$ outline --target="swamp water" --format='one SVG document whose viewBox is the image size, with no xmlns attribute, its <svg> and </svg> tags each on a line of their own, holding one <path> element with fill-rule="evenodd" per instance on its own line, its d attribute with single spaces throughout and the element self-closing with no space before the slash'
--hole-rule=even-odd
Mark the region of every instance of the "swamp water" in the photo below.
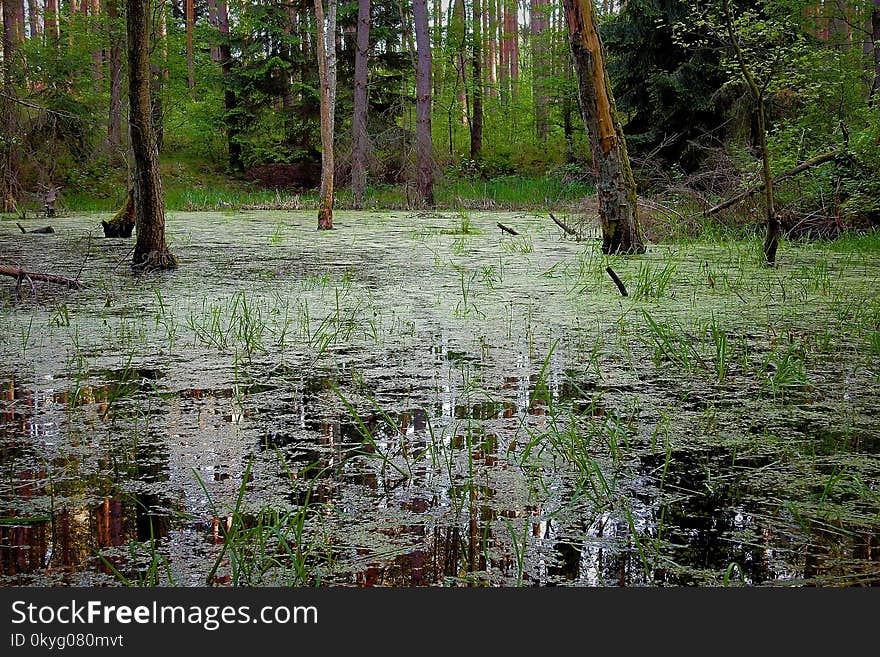
<svg viewBox="0 0 880 657">
<path fill-rule="evenodd" d="M 95 215 L 55 220 L 55 235 L 20 235 L 11 221 L 0 224 L 0 260 L 31 270 L 80 277 L 91 285 L 82 292 L 6 279 L 0 294 L 0 583 L 6 585 L 98 584 L 552 585 L 880 584 L 880 297 L 880 256 L 877 235 L 809 245 L 783 244 L 777 270 L 760 268 L 758 240 L 652 245 L 646 255 L 627 259 L 601 257 L 596 240 L 565 241 L 548 217 L 525 214 L 338 213 L 334 232 L 317 233 L 314 212 L 171 213 L 168 237 L 181 269 L 134 278 L 128 270 L 132 240 L 102 240 Z M 630 291 L 622 298 L 604 269 L 610 264 Z M 521 231 L 519 238 L 501 233 L 498 220 Z"/>
</svg>

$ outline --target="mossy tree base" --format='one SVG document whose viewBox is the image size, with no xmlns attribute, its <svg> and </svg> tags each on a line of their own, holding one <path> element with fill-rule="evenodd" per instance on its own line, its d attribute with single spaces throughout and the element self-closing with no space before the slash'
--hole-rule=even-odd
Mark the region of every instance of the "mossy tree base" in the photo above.
<svg viewBox="0 0 880 657">
<path fill-rule="evenodd" d="M 129 190 L 125 203 L 109 221 L 101 221 L 105 238 L 130 238 L 135 225 L 135 214 L 133 196 L 133 192 Z"/>
</svg>

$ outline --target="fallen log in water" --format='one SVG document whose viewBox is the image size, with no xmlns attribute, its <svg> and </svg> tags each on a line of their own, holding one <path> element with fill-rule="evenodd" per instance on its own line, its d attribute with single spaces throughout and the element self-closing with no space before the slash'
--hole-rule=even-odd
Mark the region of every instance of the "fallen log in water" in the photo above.
<svg viewBox="0 0 880 657">
<path fill-rule="evenodd" d="M 84 284 L 76 280 L 54 275 L 34 272 L 29 272 L 23 269 L 6 265 L 0 265 L 0 275 L 16 278 L 19 282 L 23 280 L 36 281 L 42 281 L 65 286 L 75 289 L 82 289 Z"/>
<path fill-rule="evenodd" d="M 16 223 L 20 230 L 24 234 L 51 234 L 55 232 L 53 226 L 46 226 L 38 229 L 26 230 L 20 223 Z"/>
<path fill-rule="evenodd" d="M 518 231 L 499 222 L 498 221 L 497 225 L 501 230 L 511 235 L 515 236 L 519 235 Z"/>
</svg>

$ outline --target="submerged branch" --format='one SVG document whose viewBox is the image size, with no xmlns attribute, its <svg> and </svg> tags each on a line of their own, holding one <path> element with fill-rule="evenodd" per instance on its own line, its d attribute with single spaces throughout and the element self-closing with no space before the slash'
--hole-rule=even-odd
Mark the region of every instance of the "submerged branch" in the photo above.
<svg viewBox="0 0 880 657">
<path fill-rule="evenodd" d="M 32 272 L 29 272 L 23 269 L 6 265 L 0 265 L 0 274 L 18 279 L 19 282 L 23 280 L 37 281 L 42 281 L 66 286 L 75 289 L 82 289 L 85 285 L 76 280 L 55 275 Z"/>
<path fill-rule="evenodd" d="M 571 235 L 577 237 L 578 235 L 577 231 L 555 217 L 552 213 L 548 213 L 550 217 L 566 234 Z"/>
</svg>

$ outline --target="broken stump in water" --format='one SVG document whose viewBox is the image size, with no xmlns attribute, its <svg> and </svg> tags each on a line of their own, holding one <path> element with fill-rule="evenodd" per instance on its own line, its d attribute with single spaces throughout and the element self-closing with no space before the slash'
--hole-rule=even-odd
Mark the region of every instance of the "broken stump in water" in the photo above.
<svg viewBox="0 0 880 657">
<path fill-rule="evenodd" d="M 105 238 L 130 238 L 135 224 L 135 217 L 133 197 L 131 189 L 127 195 L 125 203 L 109 222 L 102 220 L 101 224 L 103 228 Z"/>
</svg>

